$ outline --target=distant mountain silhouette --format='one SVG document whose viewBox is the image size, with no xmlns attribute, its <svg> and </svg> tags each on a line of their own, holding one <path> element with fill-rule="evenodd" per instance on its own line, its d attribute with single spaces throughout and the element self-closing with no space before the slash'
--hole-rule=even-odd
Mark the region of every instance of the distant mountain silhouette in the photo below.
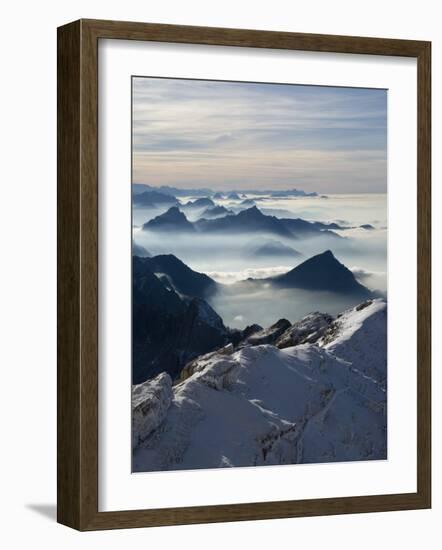
<svg viewBox="0 0 442 550">
<path fill-rule="evenodd" d="M 306 235 L 316 233 L 320 231 L 329 236 L 332 235 L 339 239 L 342 238 L 337 234 L 332 232 L 333 230 L 338 229 L 343 229 L 340 225 L 336 223 L 310 222 L 306 220 L 299 218 L 280 218 L 280 222 L 288 229 L 295 234 L 301 234 Z"/>
<path fill-rule="evenodd" d="M 268 195 L 276 198 L 305 197 L 316 197 L 319 195 L 315 192 L 306 192 L 302 190 L 295 189 L 283 190 L 273 190 L 253 189 L 235 191 L 215 192 L 208 188 L 179 188 L 168 186 L 153 186 L 146 184 L 134 183 L 132 186 L 132 191 L 134 194 L 141 193 L 145 191 L 157 191 L 177 197 L 200 196 L 212 196 L 217 199 L 229 198 L 229 195 L 232 195 L 232 200 L 237 200 L 244 196 L 244 193 L 256 195 Z"/>
<path fill-rule="evenodd" d="M 201 218 L 212 219 L 222 217 L 224 216 L 233 214 L 233 212 L 223 206 L 216 206 L 208 208 L 201 214 Z"/>
<path fill-rule="evenodd" d="M 216 206 L 214 202 L 209 198 L 205 197 L 202 197 L 202 198 L 195 199 L 197 200 L 187 202 L 185 205 L 181 206 L 182 209 L 192 209 L 190 210 L 198 209 L 214 207 Z"/>
<path fill-rule="evenodd" d="M 203 196 L 207 196 L 212 195 L 213 191 L 207 188 L 179 188 L 168 186 L 152 186 L 145 184 L 134 183 L 132 186 L 132 194 L 138 194 L 142 193 L 146 191 L 157 191 L 174 197 Z"/>
<path fill-rule="evenodd" d="M 240 206 L 244 206 L 251 207 L 255 206 L 255 201 L 252 199 L 247 199 L 247 198 L 241 201 Z"/>
<path fill-rule="evenodd" d="M 181 231 L 190 232 L 194 231 L 194 227 L 192 223 L 188 221 L 184 213 L 179 210 L 177 206 L 172 207 L 164 213 L 143 224 L 142 229 L 144 230 L 159 231 Z"/>
<path fill-rule="evenodd" d="M 207 275 L 194 271 L 183 262 L 170 253 L 169 255 L 159 255 L 148 258 L 138 258 L 134 259 L 133 268 L 136 276 L 142 275 L 146 271 L 165 276 L 169 283 L 165 286 L 169 286 L 179 293 L 191 297 L 196 297 L 205 298 L 217 291 L 218 286 L 216 282 Z"/>
<path fill-rule="evenodd" d="M 132 253 L 134 256 L 145 257 L 150 257 L 151 255 L 144 247 L 138 244 L 134 241 L 133 240 L 132 249 Z"/>
<path fill-rule="evenodd" d="M 235 192 L 231 192 L 227 195 L 227 199 L 232 200 L 241 200 L 239 195 Z"/>
<path fill-rule="evenodd" d="M 276 240 L 269 240 L 257 245 L 253 245 L 248 249 L 247 255 L 257 257 L 282 257 L 293 258 L 302 256 L 302 254 L 293 248 L 282 243 Z"/>
<path fill-rule="evenodd" d="M 199 220 L 195 225 L 199 231 L 206 232 L 231 232 L 235 233 L 242 232 L 266 232 L 288 238 L 291 238 L 293 235 L 290 230 L 285 227 L 276 217 L 264 215 L 255 205 L 254 207 L 244 210 L 235 215 L 213 220 Z"/>
<path fill-rule="evenodd" d="M 344 265 L 338 261 L 330 250 L 312 257 L 290 271 L 286 273 L 267 280 L 272 282 L 276 286 L 287 288 L 300 288 L 310 290 L 319 290 L 359 295 L 361 298 L 371 296 L 371 292 L 365 287 L 357 282 L 352 272 Z"/>
<path fill-rule="evenodd" d="M 295 197 L 315 197 L 319 195 L 315 192 L 306 192 L 302 190 L 294 189 L 290 189 L 292 190 L 283 190 L 271 191 L 271 196 L 276 198 Z"/>
<path fill-rule="evenodd" d="M 188 220 L 185 215 L 178 207 L 174 206 L 164 213 L 146 223 L 142 226 L 142 230 L 162 231 L 191 232 L 195 230 L 202 233 L 218 232 L 223 233 L 266 233 L 289 239 L 308 236 L 309 237 L 318 236 L 329 237 L 335 239 L 343 238 L 329 229 L 339 228 L 338 224 L 326 224 L 319 222 L 311 222 L 301 219 L 278 218 L 274 216 L 264 214 L 255 206 L 241 211 L 235 214 L 209 219 L 204 217 L 193 223 Z M 223 207 L 213 207 L 218 209 Z"/>
<path fill-rule="evenodd" d="M 135 193 L 132 197 L 133 205 L 137 207 L 151 207 L 169 205 L 178 205 L 179 203 L 177 199 L 173 196 L 163 193 L 156 191 L 145 191 L 140 193 Z"/>
</svg>

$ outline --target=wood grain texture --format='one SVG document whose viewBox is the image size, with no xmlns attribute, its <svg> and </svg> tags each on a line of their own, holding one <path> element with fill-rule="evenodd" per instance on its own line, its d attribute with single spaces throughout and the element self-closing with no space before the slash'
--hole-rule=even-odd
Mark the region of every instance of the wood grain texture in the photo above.
<svg viewBox="0 0 442 550">
<path fill-rule="evenodd" d="M 81 499 L 80 488 L 80 419 L 81 409 L 80 390 L 81 386 L 80 369 L 80 305 L 79 301 L 80 285 L 80 130 L 80 23 L 76 22 L 58 31 L 58 52 L 57 85 L 58 103 L 57 130 L 58 134 L 57 169 L 57 264 L 57 392 L 57 443 L 58 447 L 57 460 L 57 517 L 59 522 L 75 527 L 79 526 L 79 512 Z"/>
<path fill-rule="evenodd" d="M 418 58 L 418 108 L 417 187 L 418 227 L 417 258 L 418 268 L 417 293 L 418 298 L 417 311 L 418 315 L 417 356 L 417 406 L 418 478 L 418 493 L 423 495 L 431 508 L 431 44 L 426 42 Z"/>
<path fill-rule="evenodd" d="M 420 41 L 362 37 L 355 37 L 253 30 L 157 24 L 130 22 L 91 20 L 82 20 L 83 24 L 93 35 L 102 38 L 180 43 L 195 43 L 200 44 L 296 50 L 343 53 L 352 53 L 378 55 L 395 55 L 417 57 L 426 43 Z"/>
<path fill-rule="evenodd" d="M 80 530 L 89 530 L 278 518 L 428 508 L 431 504 L 431 376 L 430 372 L 431 320 L 430 240 L 431 166 L 431 50 L 429 42 L 322 35 L 91 20 L 81 20 L 58 28 L 58 385 L 58 522 Z M 98 512 L 98 121 L 98 42 L 101 38 L 329 52 L 416 57 L 418 64 L 418 367 L 417 493 L 293 501 L 110 512 Z"/>
</svg>

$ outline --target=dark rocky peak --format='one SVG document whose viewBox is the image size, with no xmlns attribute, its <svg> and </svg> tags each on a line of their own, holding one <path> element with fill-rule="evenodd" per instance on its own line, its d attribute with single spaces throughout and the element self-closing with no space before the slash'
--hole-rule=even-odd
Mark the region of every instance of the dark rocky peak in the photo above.
<svg viewBox="0 0 442 550">
<path fill-rule="evenodd" d="M 170 208 L 164 213 L 154 218 L 146 223 L 142 226 L 142 230 L 160 230 L 169 231 L 173 230 L 190 231 L 194 230 L 193 224 L 188 221 L 184 213 L 180 211 L 178 207 L 175 206 Z"/>
<path fill-rule="evenodd" d="M 300 288 L 310 290 L 320 290 L 352 294 L 356 294 L 362 297 L 368 297 L 371 295 L 370 291 L 356 280 L 353 274 L 345 265 L 338 261 L 330 250 L 326 251 L 310 258 L 285 274 L 274 277 L 272 280 L 275 285 L 287 288 Z"/>
<path fill-rule="evenodd" d="M 274 344 L 277 340 L 292 324 L 286 319 L 281 319 L 269 327 L 260 331 L 256 332 L 247 338 L 243 343 L 243 345 L 251 345 L 253 346 L 267 344 Z"/>
</svg>

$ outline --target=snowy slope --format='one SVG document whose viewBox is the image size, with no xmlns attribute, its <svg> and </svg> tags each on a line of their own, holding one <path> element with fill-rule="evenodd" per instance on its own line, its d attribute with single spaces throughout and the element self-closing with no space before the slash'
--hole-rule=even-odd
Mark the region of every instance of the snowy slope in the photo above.
<svg viewBox="0 0 442 550">
<path fill-rule="evenodd" d="M 387 303 L 381 299 L 367 301 L 341 314 L 331 325 L 318 344 L 343 359 L 350 362 L 366 375 L 373 378 L 385 386 L 386 382 L 387 342 Z"/>
<path fill-rule="evenodd" d="M 206 355 L 194 361 L 186 379 L 172 388 L 172 399 L 167 391 L 156 392 L 157 398 L 165 397 L 162 405 L 155 402 L 160 422 L 153 422 L 154 413 L 147 402 L 144 408 L 148 428 L 143 433 L 148 435 L 139 441 L 133 452 L 133 471 L 166 470 L 375 459 L 386 458 L 386 392 L 382 384 L 366 374 L 375 363 L 370 350 L 376 339 L 376 330 L 383 338 L 382 315 L 386 307 L 384 302 L 376 301 L 363 309 L 346 311 L 338 320 L 341 324 L 322 338 L 321 344 L 303 344 L 282 349 L 269 345 L 248 346 L 232 353 L 232 349 Z M 170 387 L 162 374 L 143 385 L 146 395 L 152 399 L 145 385 Z M 384 365 L 383 346 L 376 347 L 376 358 Z M 137 433 L 141 433 L 140 420 L 137 416 Z M 367 334 L 369 338 L 364 349 L 364 338 Z M 138 398 L 137 411 L 142 408 Z M 338 355 L 341 350 L 345 358 Z"/>
</svg>

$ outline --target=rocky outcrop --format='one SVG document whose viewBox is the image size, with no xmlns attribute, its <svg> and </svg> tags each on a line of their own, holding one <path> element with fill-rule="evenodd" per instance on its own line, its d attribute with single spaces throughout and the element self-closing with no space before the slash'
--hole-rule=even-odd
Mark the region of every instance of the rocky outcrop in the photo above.
<svg viewBox="0 0 442 550">
<path fill-rule="evenodd" d="M 181 382 L 187 379 L 195 373 L 200 371 L 204 369 L 210 362 L 216 356 L 227 356 L 232 355 L 234 351 L 234 347 L 232 343 L 230 343 L 225 346 L 219 349 L 204 355 L 200 356 L 186 364 L 181 371 L 179 380 Z"/>
<path fill-rule="evenodd" d="M 277 340 L 275 344 L 277 347 L 281 349 L 305 343 L 316 343 L 324 334 L 333 320 L 333 318 L 330 314 L 316 312 L 308 315 L 288 328 Z"/>
<path fill-rule="evenodd" d="M 163 422 L 173 398 L 172 385 L 172 381 L 170 377 L 167 373 L 163 372 L 155 378 L 141 384 L 132 386 L 132 442 L 133 448 L 142 442 Z"/>
<path fill-rule="evenodd" d="M 243 346 L 249 345 L 253 346 L 265 344 L 271 344 L 275 343 L 282 334 L 291 326 L 290 322 L 286 319 L 281 319 L 269 327 L 253 333 L 253 334 L 245 339 L 241 344 Z"/>
</svg>

